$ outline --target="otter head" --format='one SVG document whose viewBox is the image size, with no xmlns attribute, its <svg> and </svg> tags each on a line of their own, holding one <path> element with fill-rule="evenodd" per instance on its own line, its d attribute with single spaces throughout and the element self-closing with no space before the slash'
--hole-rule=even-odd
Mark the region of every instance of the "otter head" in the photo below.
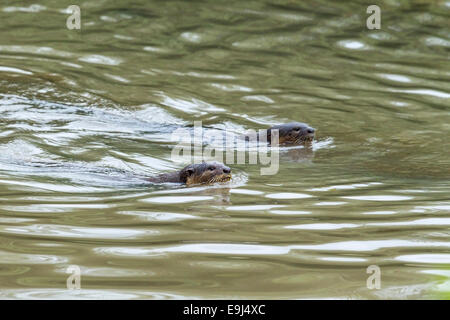
<svg viewBox="0 0 450 320">
<path fill-rule="evenodd" d="M 223 164 L 216 162 L 205 162 L 198 164 L 193 164 L 189 165 L 182 169 L 180 173 L 180 177 L 181 181 L 187 185 L 198 184 L 206 184 L 218 182 L 225 182 L 231 180 L 231 169 Z"/>
<path fill-rule="evenodd" d="M 311 127 L 304 123 L 296 122 L 291 122 L 291 123 L 276 125 L 267 130 L 267 140 L 270 144 L 271 140 L 271 130 L 276 129 L 279 131 L 279 145 L 300 144 L 306 142 L 310 142 L 313 140 L 315 133 L 315 129 Z"/>
</svg>

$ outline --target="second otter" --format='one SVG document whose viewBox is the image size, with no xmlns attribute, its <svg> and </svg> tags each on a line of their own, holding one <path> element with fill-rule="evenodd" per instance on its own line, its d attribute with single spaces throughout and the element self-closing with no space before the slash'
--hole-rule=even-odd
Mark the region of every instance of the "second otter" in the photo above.
<svg viewBox="0 0 450 320">
<path fill-rule="evenodd" d="M 225 182 L 231 180 L 231 169 L 223 164 L 216 162 L 205 162 L 198 164 L 191 164 L 176 172 L 161 174 L 155 177 L 146 178 L 147 180 L 153 183 L 180 183 L 188 185 L 203 184 L 208 184 L 218 182 Z"/>
<path fill-rule="evenodd" d="M 279 144 L 282 145 L 300 144 L 306 142 L 310 142 L 314 139 L 315 133 L 315 129 L 311 127 L 304 123 L 296 122 L 291 122 L 291 123 L 276 125 L 267 130 L 267 140 L 270 144 L 271 138 L 271 134 L 272 130 L 278 130 L 279 134 Z"/>
<path fill-rule="evenodd" d="M 289 123 L 283 124 L 273 126 L 266 131 L 267 141 L 270 145 L 271 142 L 272 130 L 278 130 L 279 136 L 279 145 L 296 145 L 301 144 L 306 142 L 310 142 L 314 139 L 315 133 L 315 129 L 304 123 L 296 122 Z"/>
<path fill-rule="evenodd" d="M 259 133 L 255 138 L 259 141 L 266 141 L 271 145 L 272 130 L 278 130 L 279 138 L 278 145 L 295 145 L 302 144 L 307 142 L 311 142 L 314 138 L 315 134 L 315 129 L 304 123 L 296 122 L 290 122 L 292 123 L 281 124 L 273 126 L 270 128 Z M 244 135 L 245 140 L 248 141 L 253 138 L 249 135 Z"/>
</svg>

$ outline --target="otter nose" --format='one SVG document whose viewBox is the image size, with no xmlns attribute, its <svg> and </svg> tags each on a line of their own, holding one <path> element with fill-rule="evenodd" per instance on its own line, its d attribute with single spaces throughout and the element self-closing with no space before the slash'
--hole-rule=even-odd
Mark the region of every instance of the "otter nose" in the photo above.
<svg viewBox="0 0 450 320">
<path fill-rule="evenodd" d="M 307 129 L 307 133 L 311 134 L 315 132 L 315 129 L 310 127 Z"/>
<path fill-rule="evenodd" d="M 223 169 L 223 172 L 227 174 L 228 174 L 232 171 L 231 170 L 230 168 L 225 166 Z"/>
</svg>

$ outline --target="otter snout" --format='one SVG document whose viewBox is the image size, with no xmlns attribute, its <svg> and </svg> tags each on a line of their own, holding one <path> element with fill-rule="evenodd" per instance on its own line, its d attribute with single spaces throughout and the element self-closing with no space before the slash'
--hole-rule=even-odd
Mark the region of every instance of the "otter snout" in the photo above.
<svg viewBox="0 0 450 320">
<path fill-rule="evenodd" d="M 228 166 L 223 166 L 223 170 L 222 168 L 223 173 L 228 174 L 232 173 L 231 172 L 231 168 L 227 167 Z"/>
<path fill-rule="evenodd" d="M 308 134 L 314 134 L 315 132 L 315 128 L 309 127 L 308 126 L 307 130 L 306 130 Z"/>
</svg>

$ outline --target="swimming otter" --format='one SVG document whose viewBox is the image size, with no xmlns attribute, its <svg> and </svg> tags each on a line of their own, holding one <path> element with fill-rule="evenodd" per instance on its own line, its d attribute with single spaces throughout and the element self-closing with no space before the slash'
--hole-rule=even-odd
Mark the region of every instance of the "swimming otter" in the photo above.
<svg viewBox="0 0 450 320">
<path fill-rule="evenodd" d="M 289 123 L 283 124 L 272 126 L 272 127 L 257 135 L 257 140 L 260 141 L 265 139 L 271 145 L 271 138 L 272 130 L 278 130 L 279 136 L 279 145 L 296 145 L 312 141 L 315 135 L 315 129 L 304 123 L 296 122 Z M 244 135 L 246 141 L 252 140 L 250 135 Z"/>
<path fill-rule="evenodd" d="M 314 137 L 315 133 L 315 129 L 304 123 L 296 122 L 291 122 L 291 123 L 276 125 L 267 130 L 267 140 L 270 145 L 271 141 L 271 134 L 272 130 L 279 130 L 279 145 L 294 145 L 312 141 Z"/>
<path fill-rule="evenodd" d="M 161 174 L 155 177 L 148 178 L 147 180 L 153 183 L 180 183 L 188 185 L 199 184 L 205 184 L 219 182 L 225 182 L 231 180 L 231 169 L 223 164 L 218 162 L 203 162 L 199 164 L 191 164 L 176 172 Z"/>
</svg>

